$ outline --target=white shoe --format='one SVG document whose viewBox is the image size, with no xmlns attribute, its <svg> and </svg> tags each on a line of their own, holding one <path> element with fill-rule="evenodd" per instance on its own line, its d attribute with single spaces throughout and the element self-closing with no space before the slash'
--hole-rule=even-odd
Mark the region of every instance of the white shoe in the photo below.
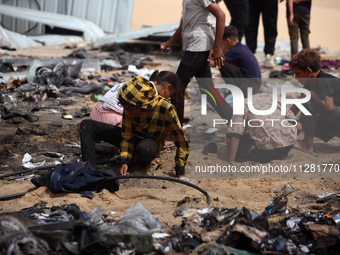
<svg viewBox="0 0 340 255">
<path fill-rule="evenodd" d="M 263 66 L 267 68 L 273 68 L 274 66 L 274 56 L 269 54 L 268 53 L 265 57 L 264 64 Z"/>
</svg>

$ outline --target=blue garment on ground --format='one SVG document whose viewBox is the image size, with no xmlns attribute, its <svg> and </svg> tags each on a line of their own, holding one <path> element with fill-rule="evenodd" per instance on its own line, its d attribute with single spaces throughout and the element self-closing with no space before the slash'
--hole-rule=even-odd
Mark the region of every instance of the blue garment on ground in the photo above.
<svg viewBox="0 0 340 255">
<path fill-rule="evenodd" d="M 117 176 L 113 173 L 103 170 L 94 170 L 91 165 L 86 162 L 78 162 L 80 163 L 64 164 L 59 164 L 53 169 L 42 176 L 32 179 L 31 181 L 34 185 L 38 187 L 45 186 L 49 188 L 52 192 L 57 193 L 67 192 L 70 193 L 79 193 L 87 197 L 92 198 L 93 196 L 93 192 L 98 192 L 105 188 L 111 192 L 119 191 L 119 184 L 118 180 L 111 181 L 105 182 L 105 179 Z"/>
</svg>

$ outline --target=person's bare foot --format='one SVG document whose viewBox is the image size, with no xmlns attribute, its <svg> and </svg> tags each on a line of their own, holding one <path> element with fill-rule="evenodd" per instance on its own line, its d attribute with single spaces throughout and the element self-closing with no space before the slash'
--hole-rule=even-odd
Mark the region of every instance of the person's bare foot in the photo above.
<svg viewBox="0 0 340 255">
<path fill-rule="evenodd" d="M 303 141 L 305 140 L 299 140 L 299 142 L 298 140 L 294 146 L 294 148 L 305 151 L 309 153 L 313 153 L 313 147 L 309 146 L 306 142 Z"/>
</svg>

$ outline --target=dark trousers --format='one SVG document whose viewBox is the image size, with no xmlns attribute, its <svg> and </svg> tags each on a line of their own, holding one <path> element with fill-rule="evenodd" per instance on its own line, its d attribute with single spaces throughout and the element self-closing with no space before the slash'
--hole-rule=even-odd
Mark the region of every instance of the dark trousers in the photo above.
<svg viewBox="0 0 340 255">
<path fill-rule="evenodd" d="M 95 143 L 100 141 L 104 141 L 113 145 L 120 147 L 121 137 L 121 129 L 122 128 L 105 123 L 88 119 L 84 120 L 80 123 L 80 133 L 81 143 L 82 157 L 82 161 L 87 162 L 94 167 L 95 164 Z M 137 164 L 141 166 L 146 166 L 150 164 L 153 159 L 155 159 L 158 154 L 159 146 L 155 139 L 151 138 L 144 138 L 139 136 L 135 136 L 134 147 L 134 158 Z"/>
<path fill-rule="evenodd" d="M 231 19 L 230 25 L 235 26 L 238 31 L 239 42 L 240 41 L 241 41 L 243 36 L 245 33 L 248 24 L 249 14 L 249 0 L 224 0 L 224 2 L 228 9 L 230 13 Z"/>
<path fill-rule="evenodd" d="M 305 49 L 310 48 L 309 36 L 310 32 L 310 14 L 294 14 L 294 25 L 292 26 L 288 26 L 289 34 L 290 38 L 291 52 L 291 57 L 298 53 L 298 47 L 299 35 L 300 33 L 301 42 L 304 50 Z"/>
<path fill-rule="evenodd" d="M 218 114 L 224 119 L 229 120 L 232 116 L 232 109 L 228 103 L 224 99 L 220 100 L 219 96 L 215 89 L 213 84 L 210 66 L 209 62 L 207 60 L 209 55 L 209 51 L 201 52 L 192 52 L 186 51 L 183 56 L 181 60 L 178 68 L 176 73 L 180 81 L 180 88 L 176 94 L 171 98 L 171 102 L 176 108 L 177 114 L 182 125 L 183 124 L 184 112 L 184 99 L 185 91 L 191 79 L 195 76 L 199 86 L 201 93 L 206 93 L 207 90 L 214 98 L 214 100 L 208 95 L 207 98 L 208 102 L 212 105 Z M 221 103 L 216 106 L 213 100 L 221 102 Z"/>
<path fill-rule="evenodd" d="M 259 24 L 260 14 L 262 14 L 262 21 L 264 29 L 264 38 L 265 42 L 264 53 L 273 55 L 275 50 L 275 45 L 277 34 L 277 29 L 278 7 L 278 0 L 249 0 L 249 17 L 248 26 L 246 30 L 246 44 L 254 54 L 257 48 L 257 44 L 258 28 Z"/>
<path fill-rule="evenodd" d="M 254 89 L 258 89 L 255 91 L 260 91 L 261 83 L 261 79 L 259 78 L 246 78 L 241 71 L 240 68 L 226 61 L 224 61 L 224 65 L 219 69 L 222 77 L 224 78 L 226 84 L 231 84 L 236 86 L 241 89 L 245 98 L 249 97 L 248 96 L 248 87 L 252 87 L 254 92 Z M 231 94 L 231 91 L 229 91 L 228 94 Z"/>
<path fill-rule="evenodd" d="M 230 63 L 226 61 L 224 61 L 224 65 L 219 69 L 220 72 L 222 77 L 225 78 L 244 78 L 244 76 L 239 67 Z"/>
<path fill-rule="evenodd" d="M 288 146 L 280 148 L 269 150 L 261 150 L 257 149 L 255 144 L 253 140 L 251 139 L 249 135 L 243 135 L 240 140 L 239 146 L 237 152 L 237 156 L 250 156 L 254 160 L 262 163 L 266 163 L 272 160 L 279 159 L 286 156 L 293 147 L 293 145 Z"/>
<path fill-rule="evenodd" d="M 327 142 L 334 137 L 333 132 L 340 129 L 340 106 L 334 106 L 334 110 L 332 112 L 328 112 L 323 109 L 318 105 L 314 99 L 312 99 L 303 105 L 312 115 L 306 115 L 301 113 L 299 120 L 302 126 L 304 133 L 310 136 L 315 136 L 321 139 L 326 142 Z"/>
</svg>

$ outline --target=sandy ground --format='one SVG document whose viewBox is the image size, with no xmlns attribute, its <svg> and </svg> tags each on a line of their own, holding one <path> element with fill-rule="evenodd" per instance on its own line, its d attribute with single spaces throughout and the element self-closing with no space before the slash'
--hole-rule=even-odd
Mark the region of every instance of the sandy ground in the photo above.
<svg viewBox="0 0 340 255">
<path fill-rule="evenodd" d="M 340 49 L 339 43 L 340 35 L 334 28 L 340 23 L 340 17 L 339 13 L 340 7 L 340 1 L 336 0 L 323 0 L 321 1 L 313 1 L 312 3 L 310 35 L 310 39 L 311 47 L 315 47 L 320 46 L 326 48 L 331 51 L 339 51 Z M 182 9 L 181 0 L 173 0 L 169 1 L 165 0 L 135 0 L 135 3 L 133 15 L 131 23 L 131 30 L 135 30 L 140 28 L 144 25 L 149 26 L 155 26 L 176 23 L 180 22 Z M 286 17 L 286 11 L 285 0 L 284 2 L 279 3 L 278 26 L 278 33 L 277 40 L 289 40 Z M 226 14 L 226 22 L 230 22 L 230 15 L 223 1 L 219 4 Z M 262 23 L 259 24 L 258 41 L 264 41 Z"/>
<path fill-rule="evenodd" d="M 203 176 L 198 176 L 190 170 L 190 165 L 212 162 L 216 164 L 225 159 L 226 149 L 222 142 L 221 136 L 217 135 L 214 139 L 219 145 L 217 154 L 202 155 L 202 147 L 192 150 L 186 170 L 188 177 L 193 180 L 194 184 L 205 190 L 210 196 L 212 202 L 209 206 L 205 196 L 197 190 L 181 184 L 160 180 L 137 179 L 121 180 L 120 190 L 112 194 L 106 190 L 96 193 L 93 199 L 84 198 L 77 194 L 55 194 L 44 187 L 36 189 L 30 180 L 31 176 L 21 179 L 4 178 L 0 180 L 0 190 L 1 196 L 33 191 L 19 198 L 0 201 L 0 212 L 13 212 L 32 206 L 41 201 L 47 202 L 47 207 L 75 203 L 80 206 L 81 210 L 88 212 L 101 205 L 105 210 L 105 214 L 120 218 L 131 205 L 141 202 L 154 216 L 158 218 L 166 230 L 172 226 L 181 224 L 181 219 L 173 217 L 173 213 L 178 207 L 178 202 L 188 197 L 192 200 L 184 205 L 196 208 L 203 208 L 211 206 L 233 208 L 246 207 L 261 213 L 272 199 L 272 190 L 288 183 L 296 190 L 289 196 L 288 207 L 304 211 L 323 210 L 323 204 L 315 204 L 315 199 L 304 200 L 304 196 L 318 196 L 328 193 L 338 193 L 340 181 L 339 177 L 340 157 L 339 139 L 334 138 L 328 144 L 315 139 L 315 153 L 311 155 L 293 149 L 286 158 L 270 162 L 270 166 L 283 167 L 295 166 L 298 172 L 290 175 L 279 173 L 264 175 L 258 174 L 250 178 L 249 174 L 238 176 L 230 174 Z M 49 164 L 57 159 L 46 156 L 46 152 L 57 152 L 66 155 L 62 162 L 67 163 L 75 162 L 80 159 L 80 148 L 64 147 L 65 143 L 75 143 L 80 144 L 78 126 L 83 119 L 76 118 L 69 120 L 61 119 L 61 112 L 55 114 L 45 110 L 41 110 L 33 113 L 39 116 L 39 121 L 30 123 L 24 121 L 20 124 L 14 124 L 7 120 L 0 119 L 0 159 L 1 175 L 21 170 L 23 156 L 28 152 L 33 158 L 32 163 L 45 161 Z M 135 169 L 129 174 L 145 174 L 170 177 L 174 177 L 174 162 L 175 150 L 171 148 L 164 151 L 148 170 Z M 96 104 L 87 96 L 48 100 L 37 104 L 48 106 L 58 106 L 61 99 L 74 101 L 74 105 L 66 106 L 61 106 L 65 111 L 73 115 L 83 107 L 91 108 Z M 177 57 L 162 56 L 149 56 L 162 65 L 149 67 L 151 69 L 176 69 Z M 199 125 L 200 118 L 196 118 L 187 124 L 193 125 L 185 132 L 189 137 L 205 130 L 192 128 Z M 256 162 L 241 158 L 234 163 L 234 167 L 249 166 L 260 166 Z M 193 93 L 192 99 L 187 101 L 186 110 L 189 115 L 189 109 L 193 110 L 198 106 Z M 18 103 L 22 108 L 28 110 L 38 105 L 33 103 Z M 118 172 L 118 167 L 99 165 L 97 169 L 103 169 Z M 311 164 L 319 167 L 321 172 L 311 175 Z M 331 203 L 332 209 L 340 209 L 339 199 Z M 262 70 L 264 74 L 268 74 L 268 70 Z M 202 135 L 202 146 L 205 134 Z M 158 164 L 162 165 L 156 170 Z M 51 53 L 51 48 L 46 51 Z"/>
</svg>

